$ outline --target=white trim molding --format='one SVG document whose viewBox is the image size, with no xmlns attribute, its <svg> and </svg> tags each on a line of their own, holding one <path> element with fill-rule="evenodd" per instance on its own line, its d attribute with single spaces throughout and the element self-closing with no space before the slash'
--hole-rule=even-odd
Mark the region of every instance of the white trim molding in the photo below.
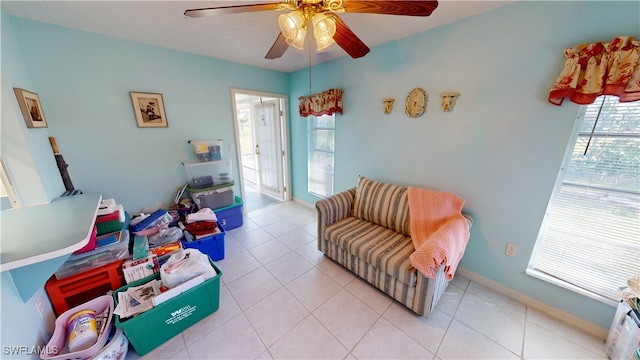
<svg viewBox="0 0 640 360">
<path fill-rule="evenodd" d="M 543 312 L 548 315 L 558 320 L 580 329 L 603 340 L 607 338 L 609 330 L 556 308 L 522 293 L 501 284 L 469 270 L 464 268 L 458 268 L 456 273 L 470 280 L 487 287 L 531 307 Z"/>
</svg>

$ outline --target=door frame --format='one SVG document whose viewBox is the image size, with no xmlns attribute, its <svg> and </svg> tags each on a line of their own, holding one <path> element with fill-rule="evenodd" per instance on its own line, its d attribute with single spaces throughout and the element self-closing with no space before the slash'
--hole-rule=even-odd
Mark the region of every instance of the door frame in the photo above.
<svg viewBox="0 0 640 360">
<path fill-rule="evenodd" d="M 281 137 L 283 156 L 281 157 L 282 163 L 282 171 L 283 185 L 285 190 L 284 201 L 289 201 L 292 199 L 291 194 L 291 173 L 289 164 L 291 163 L 289 148 L 290 138 L 289 140 L 288 115 L 288 96 L 284 94 L 257 91 L 235 88 L 231 88 L 231 93 L 233 120 L 234 126 L 235 144 L 236 156 L 238 160 L 238 175 L 241 191 L 241 196 L 244 200 L 245 196 L 244 177 L 242 169 L 242 158 L 240 142 L 240 135 L 238 125 L 237 113 L 236 94 L 240 94 L 268 98 L 276 98 L 282 101 L 280 121 L 281 129 Z M 247 211 L 245 206 L 243 211 Z"/>
</svg>

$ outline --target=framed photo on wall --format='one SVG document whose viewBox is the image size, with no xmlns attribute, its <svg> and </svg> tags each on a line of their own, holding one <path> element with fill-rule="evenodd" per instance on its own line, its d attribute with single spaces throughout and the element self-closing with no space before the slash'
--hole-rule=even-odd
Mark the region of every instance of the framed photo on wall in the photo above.
<svg viewBox="0 0 640 360">
<path fill-rule="evenodd" d="M 168 124 L 166 116 L 162 94 L 156 93 L 152 93 L 130 92 L 137 124 L 137 126 L 142 128 L 155 127 L 168 127 Z"/>
<path fill-rule="evenodd" d="M 38 95 L 35 93 L 19 88 L 14 88 L 14 92 L 16 95 L 18 103 L 26 124 L 27 128 L 46 128 L 47 124 Z"/>
</svg>

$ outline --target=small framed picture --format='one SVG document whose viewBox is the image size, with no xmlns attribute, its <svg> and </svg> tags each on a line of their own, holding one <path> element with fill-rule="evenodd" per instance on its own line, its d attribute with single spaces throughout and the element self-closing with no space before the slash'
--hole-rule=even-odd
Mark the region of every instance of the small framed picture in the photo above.
<svg viewBox="0 0 640 360">
<path fill-rule="evenodd" d="M 137 126 L 142 128 L 155 127 L 168 127 L 168 124 L 163 101 L 162 94 L 152 93 L 130 92 L 137 124 Z"/>
<path fill-rule="evenodd" d="M 26 124 L 27 128 L 46 128 L 47 124 L 38 95 L 35 93 L 18 88 L 14 88 L 14 93 L 16 94 L 17 100 Z"/>
</svg>

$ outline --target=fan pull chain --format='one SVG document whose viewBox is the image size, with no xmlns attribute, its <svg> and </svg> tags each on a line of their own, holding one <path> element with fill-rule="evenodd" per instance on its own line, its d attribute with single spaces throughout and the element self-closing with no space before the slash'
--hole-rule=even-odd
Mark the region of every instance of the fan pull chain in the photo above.
<svg viewBox="0 0 640 360">
<path fill-rule="evenodd" d="M 586 154 L 590 146 L 591 141 L 600 116 L 606 97 L 605 95 L 602 100 L 602 102 L 599 108 L 598 113 L 591 131 L 590 136 L 586 145 L 583 155 L 587 155 Z"/>
<path fill-rule="evenodd" d="M 312 79 L 311 68 L 312 64 L 311 53 L 311 36 L 309 35 L 307 36 L 308 42 L 308 52 L 309 72 L 309 95 L 313 94 L 312 93 Z"/>
</svg>

